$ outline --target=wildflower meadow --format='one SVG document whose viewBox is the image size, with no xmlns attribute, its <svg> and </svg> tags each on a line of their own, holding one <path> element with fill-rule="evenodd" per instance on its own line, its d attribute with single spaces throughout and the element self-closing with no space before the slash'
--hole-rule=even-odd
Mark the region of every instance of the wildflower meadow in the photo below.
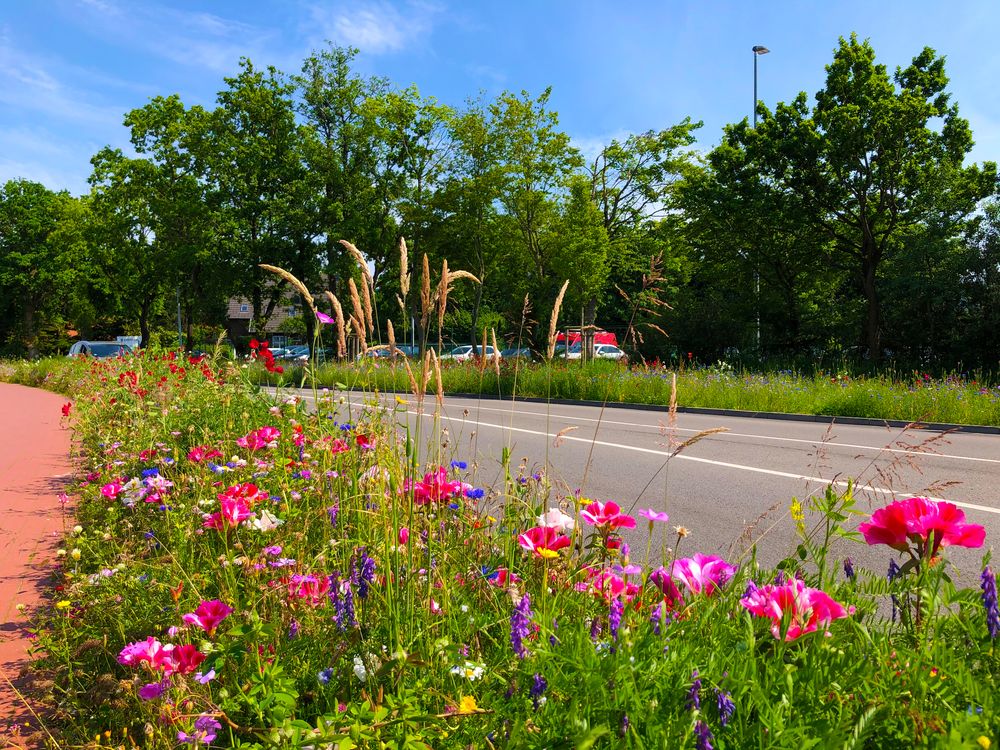
<svg viewBox="0 0 1000 750">
<path fill-rule="evenodd" d="M 802 504 L 799 544 L 775 570 L 758 565 L 753 553 L 733 561 L 697 549 L 698 518 L 676 518 L 668 506 L 623 510 L 621 498 L 562 495 L 548 483 L 546 468 L 505 459 L 502 481 L 482 483 L 475 455 L 448 454 L 428 419 L 421 432 L 375 394 L 316 391 L 315 409 L 296 396 L 268 396 L 231 362 L 149 351 L 117 360 L 72 360 L 11 367 L 5 378 L 38 383 L 71 396 L 62 417 L 77 437 L 79 468 L 74 514 L 55 558 L 51 605 L 37 615 L 34 691 L 44 707 L 47 740 L 56 747 L 229 748 L 631 748 L 912 747 L 989 748 L 998 742 L 998 592 L 987 552 L 978 588 L 957 588 L 950 577 L 949 547 L 988 548 L 992 541 L 953 504 L 903 498 L 869 514 L 858 509 L 851 491 L 817 496 Z M 870 571 L 827 552 L 844 538 L 884 551 L 885 568 Z"/>
</svg>

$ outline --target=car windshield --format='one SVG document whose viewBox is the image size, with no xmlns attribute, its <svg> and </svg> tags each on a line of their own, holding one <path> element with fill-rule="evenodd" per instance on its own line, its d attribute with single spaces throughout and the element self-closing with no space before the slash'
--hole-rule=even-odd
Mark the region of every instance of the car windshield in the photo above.
<svg viewBox="0 0 1000 750">
<path fill-rule="evenodd" d="M 451 354 L 456 355 L 464 354 L 470 352 L 472 348 L 471 346 L 460 346 L 452 350 Z"/>
<path fill-rule="evenodd" d="M 93 343 L 89 345 L 89 351 L 94 357 L 103 358 L 118 356 L 120 354 L 127 354 L 131 352 L 131 348 L 128 345 L 120 343 Z"/>
</svg>

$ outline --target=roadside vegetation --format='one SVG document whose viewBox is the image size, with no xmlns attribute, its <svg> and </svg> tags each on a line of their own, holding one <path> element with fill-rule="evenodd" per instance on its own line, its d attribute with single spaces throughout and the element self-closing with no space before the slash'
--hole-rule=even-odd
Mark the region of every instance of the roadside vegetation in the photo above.
<svg viewBox="0 0 1000 750">
<path fill-rule="evenodd" d="M 475 457 L 449 452 L 434 428 L 411 433 L 393 411 L 372 408 L 349 414 L 342 399 L 320 392 L 315 414 L 293 396 L 276 403 L 258 392 L 235 363 L 148 352 L 132 358 L 4 365 L 3 377 L 73 394 L 63 413 L 80 442 L 80 472 L 73 500 L 76 520 L 53 559 L 52 604 L 36 615 L 38 655 L 34 689 L 46 707 L 44 728 L 52 747 L 241 748 L 691 747 L 718 748 L 831 746 L 987 748 L 998 741 L 1000 666 L 993 640 L 1000 632 L 994 575 L 987 562 L 979 587 L 957 588 L 950 577 L 949 546 L 981 547 L 990 541 L 953 506 L 910 499 L 869 514 L 860 512 L 850 491 L 792 500 L 781 522 L 795 525 L 801 541 L 774 570 L 757 565 L 755 550 L 771 543 L 760 527 L 751 527 L 727 559 L 700 553 L 698 518 L 677 518 L 668 505 L 630 509 L 623 498 L 588 498 L 562 494 L 549 483 L 544 463 L 504 463 L 500 481 L 485 484 Z M 886 569 L 865 570 L 830 551 L 845 539 L 884 549 Z M 410 400 L 432 411 L 435 378 L 432 366 L 420 371 Z M 631 528 L 649 541 L 628 547 L 621 534 Z"/>
<path fill-rule="evenodd" d="M 787 371 L 759 374 L 740 372 L 722 362 L 709 366 L 672 368 L 661 366 L 623 366 L 613 362 L 556 362 L 552 364 L 501 360 L 498 368 L 490 361 L 441 364 L 442 390 L 448 394 L 583 400 L 609 404 L 627 403 L 668 407 L 675 376 L 677 406 L 751 411 L 977 425 L 1000 425 L 1000 387 L 961 374 L 935 378 L 921 372 L 853 377 L 842 372 L 817 372 L 810 375 Z M 403 364 L 386 359 L 352 364 L 324 364 L 315 369 L 315 382 L 323 388 L 406 393 L 410 388 L 409 377 Z M 255 367 L 250 377 L 260 384 L 299 385 L 306 376 L 305 368 L 290 368 L 280 375 Z"/>
</svg>

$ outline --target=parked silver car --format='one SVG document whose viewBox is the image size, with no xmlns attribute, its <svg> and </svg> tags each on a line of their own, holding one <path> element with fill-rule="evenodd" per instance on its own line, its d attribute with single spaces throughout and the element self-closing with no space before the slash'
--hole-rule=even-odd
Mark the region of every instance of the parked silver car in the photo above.
<svg viewBox="0 0 1000 750">
<path fill-rule="evenodd" d="M 107 358 L 119 356 L 124 356 L 133 353 L 132 347 L 125 343 L 114 341 L 77 341 L 71 346 L 67 357 L 90 356 L 97 358 Z"/>
</svg>

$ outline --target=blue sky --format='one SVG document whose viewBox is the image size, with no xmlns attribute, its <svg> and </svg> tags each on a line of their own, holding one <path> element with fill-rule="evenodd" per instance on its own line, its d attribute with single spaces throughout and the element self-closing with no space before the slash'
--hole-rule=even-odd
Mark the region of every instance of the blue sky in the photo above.
<svg viewBox="0 0 1000 750">
<path fill-rule="evenodd" d="M 78 194 L 86 191 L 90 156 L 104 145 L 127 146 L 127 132 L 121 124 L 124 113 L 156 96 L 178 93 L 186 104 L 211 105 L 224 77 L 235 73 L 240 55 L 296 73 L 305 55 L 329 41 L 360 48 L 359 71 L 386 76 L 400 87 L 415 83 L 422 93 L 456 106 L 483 90 L 489 97 L 506 89 L 536 93 L 552 85 L 552 104 L 575 143 L 589 155 L 614 136 L 664 127 L 687 117 L 704 121 L 698 147 L 707 149 L 719 141 L 722 126 L 751 114 L 754 44 L 772 49 L 759 60 L 759 94 L 767 105 L 819 90 L 838 37 L 853 32 L 872 41 L 880 62 L 892 67 L 907 64 L 926 44 L 946 56 L 952 91 L 977 140 L 973 160 L 1000 160 L 1000 43 L 1000 4 L 995 0 L 926 1 L 680 0 L 598 2 L 561 0 L 256 0 L 204 2 L 125 0 L 4 0 L 0 5 L 0 182 L 21 176 Z"/>
</svg>

